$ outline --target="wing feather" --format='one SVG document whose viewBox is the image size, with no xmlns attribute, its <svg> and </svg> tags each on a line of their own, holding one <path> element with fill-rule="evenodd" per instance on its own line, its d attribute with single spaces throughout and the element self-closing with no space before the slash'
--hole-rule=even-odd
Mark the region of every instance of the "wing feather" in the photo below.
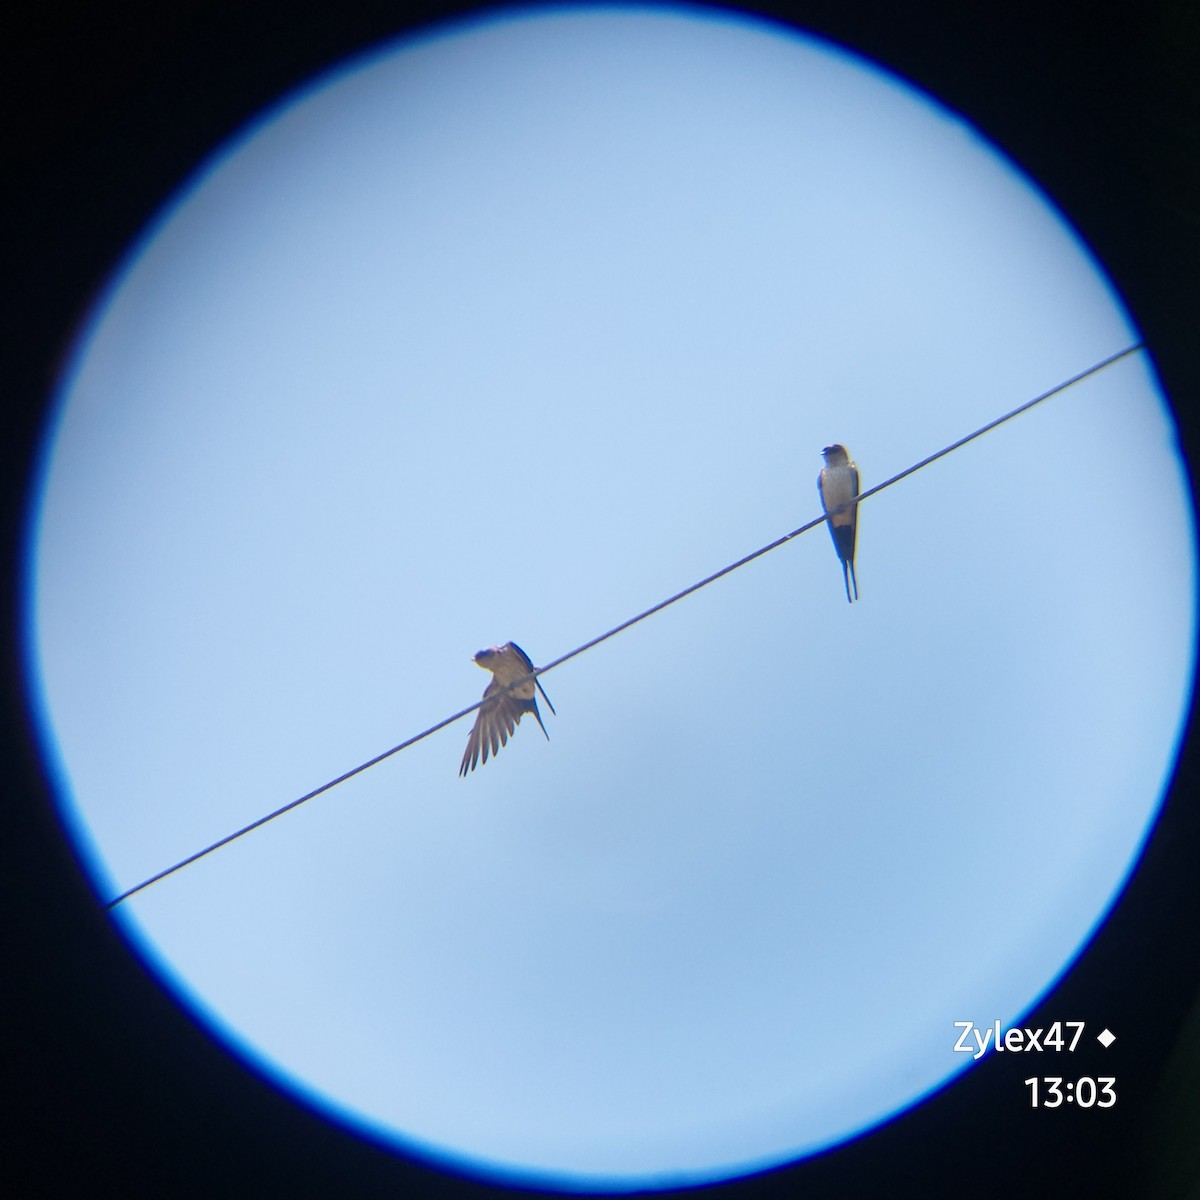
<svg viewBox="0 0 1200 1200">
<path fill-rule="evenodd" d="M 528 711 L 536 711 L 536 702 L 518 697 L 513 691 L 504 691 L 501 683 L 494 679 L 485 690 L 483 703 L 477 713 L 475 723 L 471 730 L 459 771 L 460 777 L 474 769 L 479 762 L 486 763 L 490 754 L 494 757 L 514 732 L 521 716 Z"/>
</svg>

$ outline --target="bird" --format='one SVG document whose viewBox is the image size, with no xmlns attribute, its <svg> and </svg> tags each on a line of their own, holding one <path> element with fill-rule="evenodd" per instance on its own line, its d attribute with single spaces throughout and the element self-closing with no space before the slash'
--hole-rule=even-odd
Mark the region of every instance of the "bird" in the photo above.
<svg viewBox="0 0 1200 1200">
<path fill-rule="evenodd" d="M 461 762 L 459 773 L 460 778 L 475 768 L 482 751 L 482 762 L 486 764 L 490 750 L 494 757 L 514 732 L 522 715 L 532 712 L 547 739 L 548 735 L 537 705 L 535 690 L 540 691 L 553 714 L 556 710 L 537 678 L 524 678 L 536 670 L 526 653 L 515 643 L 511 641 L 502 646 L 493 646 L 479 651 L 472 659 L 477 665 L 492 672 L 494 678 L 487 686 Z M 522 683 L 510 688 L 516 681 L 523 679 Z"/>
<path fill-rule="evenodd" d="M 844 446 L 836 443 L 822 449 L 822 454 L 826 464 L 818 475 L 818 488 L 824 510 L 828 515 L 828 526 L 842 566 L 848 603 L 859 598 L 854 564 L 857 515 L 856 499 L 859 494 L 859 472 Z M 851 581 L 854 594 L 851 598 Z"/>
</svg>

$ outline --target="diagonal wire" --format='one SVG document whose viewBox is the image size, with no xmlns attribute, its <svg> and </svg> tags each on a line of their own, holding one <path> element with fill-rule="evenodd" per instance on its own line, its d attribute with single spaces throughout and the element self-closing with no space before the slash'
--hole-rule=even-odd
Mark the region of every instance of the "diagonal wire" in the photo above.
<svg viewBox="0 0 1200 1200">
<path fill-rule="evenodd" d="M 142 881 L 106 904 L 110 910 L 136 893 L 323 793 L 328 791 L 480 708 L 485 703 L 482 699 L 378 755 Z M 825 522 L 829 514 L 823 514 L 652 606 L 508 685 L 507 691 L 548 672 L 745 565 Z M 1144 343 L 1138 342 L 1104 359 L 876 485 L 860 493 L 855 504 L 874 495 L 1048 399 L 1144 348 Z"/>
<path fill-rule="evenodd" d="M 829 514 L 823 514 L 798 528 L 721 569 L 554 660 L 510 686 L 516 687 L 529 678 L 549 671 L 685 597 L 779 547 L 798 536 L 825 522 Z M 1143 343 L 1136 343 L 1096 364 L 994 420 L 878 484 L 860 493 L 855 504 L 879 492 L 1057 394 L 1143 348 Z M 836 514 L 850 504 L 831 511 Z"/>
</svg>

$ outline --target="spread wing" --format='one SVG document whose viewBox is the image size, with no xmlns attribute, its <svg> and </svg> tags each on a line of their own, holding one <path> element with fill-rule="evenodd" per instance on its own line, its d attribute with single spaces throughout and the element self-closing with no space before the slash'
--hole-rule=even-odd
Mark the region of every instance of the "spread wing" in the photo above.
<svg viewBox="0 0 1200 1200">
<path fill-rule="evenodd" d="M 535 702 L 517 696 L 514 691 L 504 691 L 501 683 L 494 679 L 484 691 L 484 701 L 478 712 L 467 742 L 459 773 L 461 777 L 475 768 L 480 759 L 486 764 L 490 752 L 494 757 L 513 733 L 520 718 L 527 711 L 536 711 Z"/>
</svg>

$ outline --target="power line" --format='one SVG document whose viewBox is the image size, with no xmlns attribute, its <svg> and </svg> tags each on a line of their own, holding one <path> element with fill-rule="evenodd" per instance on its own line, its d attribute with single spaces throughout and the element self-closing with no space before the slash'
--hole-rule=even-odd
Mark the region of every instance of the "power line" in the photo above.
<svg viewBox="0 0 1200 1200">
<path fill-rule="evenodd" d="M 161 871 L 122 893 L 105 906 L 110 910 L 131 896 L 272 820 L 361 773 L 480 708 L 482 699 L 350 770 Z M 509 685 L 506 691 L 550 671 L 697 591 L 825 522 L 828 514 L 823 514 L 606 631 Z M 874 495 L 1037 405 L 1144 348 L 1140 341 L 1098 362 L 1094 365 L 1017 407 L 878 484 L 861 492 L 855 504 Z"/>
</svg>

